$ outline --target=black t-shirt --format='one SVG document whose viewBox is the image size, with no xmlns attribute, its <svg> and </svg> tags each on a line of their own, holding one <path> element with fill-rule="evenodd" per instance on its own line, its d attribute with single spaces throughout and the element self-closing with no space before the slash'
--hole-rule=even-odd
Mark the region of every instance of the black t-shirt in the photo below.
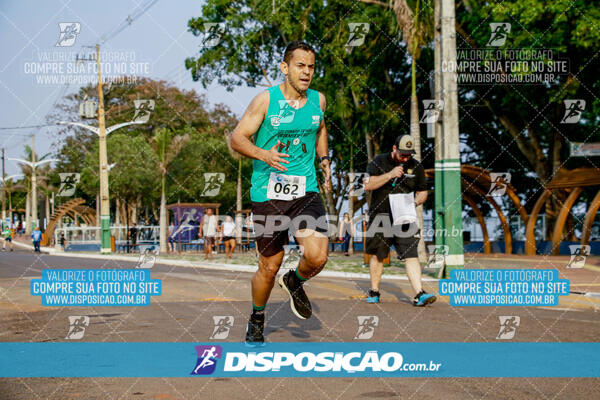
<svg viewBox="0 0 600 400">
<path fill-rule="evenodd" d="M 369 211 L 370 221 L 372 221 L 374 215 L 384 213 L 391 214 L 389 199 L 389 194 L 404 193 L 408 193 L 427 190 L 427 186 L 424 169 L 421 164 L 412 158 L 407 162 L 403 164 L 396 164 L 393 160 L 390 153 L 385 153 L 375 157 L 367 167 L 367 173 L 371 176 L 377 176 L 382 175 L 390 171 L 398 165 L 404 165 L 404 174 L 414 175 L 414 177 L 403 176 L 400 178 L 395 178 L 390 180 L 378 189 L 372 191 L 371 200 L 369 204 Z"/>
</svg>

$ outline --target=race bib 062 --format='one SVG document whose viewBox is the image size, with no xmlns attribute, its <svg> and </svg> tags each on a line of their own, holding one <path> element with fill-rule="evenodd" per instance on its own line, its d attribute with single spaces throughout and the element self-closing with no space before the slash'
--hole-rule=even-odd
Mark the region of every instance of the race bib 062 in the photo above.
<svg viewBox="0 0 600 400">
<path fill-rule="evenodd" d="M 289 201 L 304 196 L 306 188 L 306 176 L 298 176 L 278 174 L 274 172 L 270 174 L 267 192 L 267 198 L 271 200 L 284 200 Z"/>
</svg>

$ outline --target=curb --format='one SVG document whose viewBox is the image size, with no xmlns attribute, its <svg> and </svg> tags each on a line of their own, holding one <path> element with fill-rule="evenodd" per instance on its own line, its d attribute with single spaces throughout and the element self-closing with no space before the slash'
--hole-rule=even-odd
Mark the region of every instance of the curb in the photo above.
<svg viewBox="0 0 600 400">
<path fill-rule="evenodd" d="M 179 266 L 191 268 L 202 268 L 212 270 L 228 271 L 247 272 L 252 273 L 256 271 L 256 266 L 240 264 L 212 263 L 200 263 L 191 261 L 166 259 L 157 258 L 155 262 L 157 264 Z M 96 259 L 102 259 L 120 261 L 136 262 L 138 260 L 133 257 L 113 255 L 74 254 L 63 252 L 53 251 L 51 255 L 57 256 L 81 258 Z M 341 278 L 370 279 L 369 273 L 356 273 L 337 271 L 323 271 L 317 275 L 324 277 Z M 407 275 L 386 275 L 384 274 L 382 278 L 386 280 L 408 280 Z M 421 281 L 428 282 L 438 282 L 437 278 L 423 277 Z"/>
</svg>

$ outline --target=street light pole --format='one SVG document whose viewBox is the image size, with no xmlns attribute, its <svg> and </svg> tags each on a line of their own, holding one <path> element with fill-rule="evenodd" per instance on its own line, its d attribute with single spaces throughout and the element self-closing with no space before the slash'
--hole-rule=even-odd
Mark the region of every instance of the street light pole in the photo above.
<svg viewBox="0 0 600 400">
<path fill-rule="evenodd" d="M 100 175 L 100 204 L 101 226 L 101 253 L 111 253 L 110 232 L 110 217 L 109 194 L 108 172 L 111 167 L 107 162 L 106 137 L 114 131 L 122 127 L 137 124 L 142 124 L 147 123 L 142 121 L 131 121 L 113 125 L 106 129 L 104 123 L 103 100 L 100 100 L 99 115 L 102 109 L 102 117 L 101 121 L 103 121 L 99 127 L 91 126 L 76 122 L 60 121 L 56 124 L 63 125 L 70 125 L 83 128 L 93 132 L 99 136 L 99 153 Z M 101 93 L 101 87 L 98 92 Z"/>
<path fill-rule="evenodd" d="M 35 229 L 37 220 L 37 207 L 35 200 L 35 196 L 37 196 L 36 180 L 36 168 L 41 165 L 47 163 L 57 161 L 59 160 L 54 159 L 47 159 L 40 161 L 35 161 L 35 154 L 36 153 L 32 152 L 32 161 L 22 160 L 24 159 L 10 158 L 9 156 L 8 160 L 16 161 L 27 165 L 31 167 L 32 171 L 31 184 L 32 182 L 31 194 L 32 198 L 31 199 L 32 207 L 31 205 L 32 213 L 32 218 L 33 220 L 31 224 L 32 228 Z"/>
<path fill-rule="evenodd" d="M 448 245 L 448 253 L 445 257 L 445 272 L 448 277 L 451 269 L 464 268 L 464 256 L 462 226 L 462 200 L 458 113 L 457 78 L 456 66 L 457 60 L 456 51 L 455 0 L 436 0 L 435 7 L 436 44 L 435 48 L 436 84 L 436 99 L 441 99 L 444 103 L 441 127 L 436 124 L 435 153 L 435 192 L 436 208 L 435 212 L 436 230 L 440 221 L 442 235 L 436 235 L 436 244 Z"/>
<path fill-rule="evenodd" d="M 101 226 L 101 253 L 111 253 L 110 238 L 110 218 L 108 173 L 111 167 L 107 163 L 106 138 L 112 132 L 122 127 L 138 124 L 145 124 L 145 121 L 133 121 L 116 124 L 104 129 L 105 132 L 103 137 L 101 136 L 100 127 L 96 127 L 76 122 L 60 121 L 56 124 L 63 125 L 69 125 L 83 128 L 93 132 L 100 137 L 99 147 L 100 175 L 100 204 Z"/>
<path fill-rule="evenodd" d="M 96 59 L 98 82 L 98 127 L 91 126 L 76 122 L 60 121 L 57 124 L 77 126 L 94 132 L 99 138 L 100 200 L 101 245 L 101 253 L 111 253 L 110 232 L 110 217 L 109 186 L 108 173 L 110 168 L 108 164 L 106 139 L 108 135 L 119 128 L 135 124 L 143 124 L 148 121 L 131 121 L 113 125 L 108 128 L 105 125 L 105 113 L 103 99 L 102 77 L 101 73 L 100 56 L 100 45 L 96 44 Z"/>
<path fill-rule="evenodd" d="M 31 207 L 32 223 L 31 221 L 32 226 L 31 230 L 33 231 L 38 224 L 37 201 L 37 178 L 35 168 L 32 168 L 31 187 Z M 31 148 L 32 152 L 31 156 L 33 165 L 36 161 L 35 152 L 35 136 L 33 133 L 31 137 L 32 142 L 32 146 Z"/>
<path fill-rule="evenodd" d="M 101 253 L 111 253 L 110 232 L 110 212 L 109 193 L 106 140 L 105 117 L 103 99 L 102 81 L 100 59 L 100 47 L 98 43 L 96 46 L 96 60 L 98 79 L 98 96 L 99 100 L 98 109 L 98 118 L 99 124 L 98 128 L 99 144 L 100 189 L 100 193 L 101 235 Z"/>
</svg>

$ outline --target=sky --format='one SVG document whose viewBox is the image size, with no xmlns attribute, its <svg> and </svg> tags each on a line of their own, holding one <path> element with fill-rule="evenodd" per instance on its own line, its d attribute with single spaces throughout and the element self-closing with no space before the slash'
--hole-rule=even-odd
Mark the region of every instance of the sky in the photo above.
<svg viewBox="0 0 600 400">
<path fill-rule="evenodd" d="M 45 118 L 57 100 L 66 94 L 77 91 L 81 84 L 75 82 L 68 85 L 51 81 L 60 75 L 67 75 L 75 65 L 72 55 L 92 50 L 86 47 L 100 42 L 103 35 L 109 39 L 102 45 L 102 51 L 117 57 L 108 63 L 113 70 L 124 60 L 128 69 L 137 69 L 137 75 L 157 79 L 168 79 L 179 87 L 206 95 L 210 104 L 225 103 L 239 118 L 252 98 L 265 88 L 240 87 L 230 93 L 216 83 L 205 90 L 200 83 L 193 81 L 183 66 L 185 58 L 197 54 L 201 39 L 188 32 L 187 23 L 190 18 L 200 16 L 203 2 L 186 0 L 159 0 L 130 24 L 126 22 L 129 15 L 133 19 L 144 7 L 155 0 L 119 0 L 88 1 L 78 0 L 12 1 L 0 0 L 0 34 L 2 38 L 2 48 L 0 52 L 0 148 L 5 148 L 7 157 L 23 157 L 25 144 L 31 144 L 31 135 L 35 134 L 35 148 L 37 155 L 50 152 L 57 128 L 51 127 L 20 129 L 1 129 L 6 128 L 42 125 L 46 123 Z M 55 46 L 61 39 L 61 23 L 79 23 L 79 31 L 70 47 L 68 39 L 61 42 L 62 46 Z M 16 162 L 6 160 L 6 175 L 18 173 L 19 169 Z M 72 75 L 80 78 L 91 79 L 93 71 L 84 70 Z M 56 69 L 45 72 L 39 67 L 44 64 L 48 68 Z M 124 30 L 114 36 L 110 35 L 124 25 Z M 80 63 L 79 68 L 87 68 Z"/>
</svg>

